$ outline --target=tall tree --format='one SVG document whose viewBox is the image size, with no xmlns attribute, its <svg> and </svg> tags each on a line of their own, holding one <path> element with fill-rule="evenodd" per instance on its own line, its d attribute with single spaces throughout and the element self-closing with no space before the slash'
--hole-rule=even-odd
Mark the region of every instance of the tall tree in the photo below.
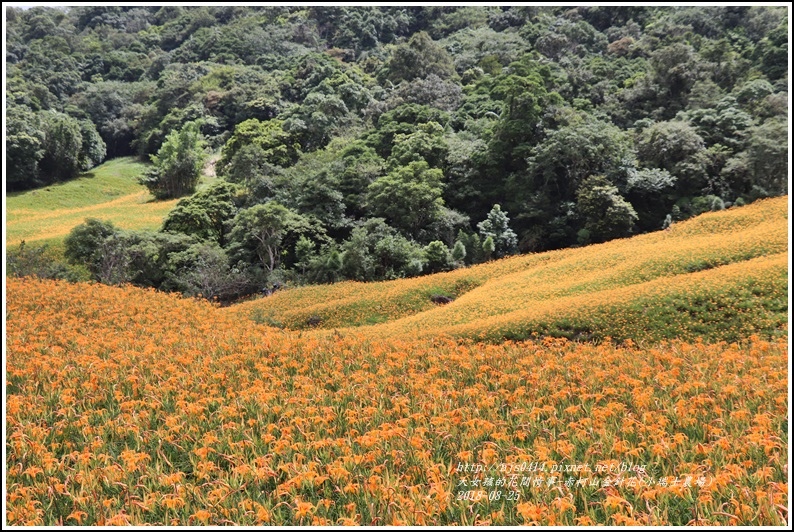
<svg viewBox="0 0 794 532">
<path fill-rule="evenodd" d="M 286 207 L 273 201 L 263 204 L 259 204 L 239 212 L 232 222 L 233 228 L 230 234 L 230 240 L 242 246 L 252 245 L 257 256 L 266 272 L 271 273 L 280 265 L 282 250 L 282 244 L 288 232 L 300 233 L 308 229 L 308 225 L 303 218 Z"/>
<path fill-rule="evenodd" d="M 637 215 L 633 207 L 620 194 L 617 187 L 612 184 L 604 176 L 591 176 L 583 182 L 577 193 L 577 209 L 585 221 L 584 226 L 584 232 L 579 233 L 580 243 L 601 242 L 611 239 L 626 236 L 630 233 L 637 219 Z"/>
<path fill-rule="evenodd" d="M 372 216 L 383 216 L 395 227 L 402 230 L 406 235 L 418 238 L 423 230 L 437 218 L 443 205 L 442 192 L 442 172 L 438 169 L 431 169 L 425 161 L 416 161 L 394 170 L 387 175 L 374 181 L 368 188 L 367 199 Z"/>
<path fill-rule="evenodd" d="M 238 124 L 235 128 L 234 133 L 223 147 L 222 153 L 217 165 L 218 172 L 225 173 L 236 153 L 248 145 L 256 145 L 262 150 L 263 162 L 276 166 L 287 167 L 295 163 L 300 153 L 300 146 L 292 135 L 284 130 L 284 120 L 272 120 L 262 121 L 255 119 L 250 119 Z"/>
<path fill-rule="evenodd" d="M 25 106 L 12 106 L 7 109 L 6 122 L 6 177 L 8 189 L 12 190 L 30 188 L 41 184 L 38 177 L 38 164 L 44 154 L 42 133 L 40 127 L 38 116 Z"/>
<path fill-rule="evenodd" d="M 448 79 L 456 75 L 451 57 L 445 49 L 433 41 L 428 33 L 421 31 L 414 34 L 406 44 L 400 45 L 396 48 L 386 67 L 386 78 L 396 83 L 404 80 L 409 81 L 418 78 L 426 78 L 432 73 L 443 79 Z"/>
<path fill-rule="evenodd" d="M 79 121 L 65 114 L 53 111 L 44 111 L 40 113 L 42 126 L 43 138 L 42 144 L 43 156 L 39 163 L 39 175 L 45 183 L 68 180 L 77 176 L 81 170 L 82 136 Z"/>
<path fill-rule="evenodd" d="M 234 203 L 236 191 L 235 185 L 221 181 L 196 193 L 192 196 L 181 200 L 177 205 L 167 216 L 163 224 L 163 231 L 182 233 L 213 241 L 223 247 L 225 243 L 227 230 L 226 224 L 234 217 L 237 209 Z"/>
<path fill-rule="evenodd" d="M 195 192 L 207 155 L 205 150 L 206 142 L 200 130 L 199 122 L 189 122 L 180 129 L 169 134 L 157 154 L 150 157 L 154 165 L 141 179 L 141 183 L 145 185 L 156 198 L 163 199 L 180 197 Z"/>
<path fill-rule="evenodd" d="M 483 240 L 490 238 L 492 239 L 495 247 L 495 253 L 497 257 L 501 257 L 511 253 L 515 252 L 517 244 L 517 235 L 509 226 L 509 219 L 506 212 L 501 210 L 500 204 L 495 204 L 485 220 L 479 222 L 477 226 L 480 234 Z"/>
</svg>

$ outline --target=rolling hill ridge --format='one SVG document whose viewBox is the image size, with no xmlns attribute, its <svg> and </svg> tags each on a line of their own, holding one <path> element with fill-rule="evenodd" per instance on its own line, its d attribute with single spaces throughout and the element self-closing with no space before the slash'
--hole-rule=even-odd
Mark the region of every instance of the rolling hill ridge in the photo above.
<svg viewBox="0 0 794 532">
<path fill-rule="evenodd" d="M 604 338 L 657 340 L 676 337 L 734 340 L 759 331 L 774 333 L 787 322 L 787 196 L 719 212 L 708 213 L 658 232 L 586 247 L 513 257 L 446 273 L 378 283 L 349 282 L 292 289 L 225 309 L 227 313 L 290 329 L 319 329 L 363 332 L 368 335 L 396 337 L 424 337 L 442 334 L 491 341 L 549 335 L 578 339 Z M 430 300 L 433 295 L 453 296 L 454 302 L 439 307 Z"/>
</svg>

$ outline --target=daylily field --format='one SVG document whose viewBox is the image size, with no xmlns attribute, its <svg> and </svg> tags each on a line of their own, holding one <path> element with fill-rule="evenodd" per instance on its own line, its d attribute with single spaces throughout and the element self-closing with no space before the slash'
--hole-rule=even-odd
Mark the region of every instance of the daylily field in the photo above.
<svg viewBox="0 0 794 532">
<path fill-rule="evenodd" d="M 788 464 L 787 197 L 677 223 L 672 230 L 584 248 L 513 258 L 436 276 L 371 285 L 351 283 L 294 289 L 230 308 L 136 288 L 8 278 L 6 322 L 6 520 L 10 525 L 260 525 L 514 525 L 785 525 L 788 518 Z M 426 297 L 439 291 L 457 296 L 455 302 L 436 308 Z M 319 328 L 308 329 L 306 317 L 320 316 Z"/>
</svg>

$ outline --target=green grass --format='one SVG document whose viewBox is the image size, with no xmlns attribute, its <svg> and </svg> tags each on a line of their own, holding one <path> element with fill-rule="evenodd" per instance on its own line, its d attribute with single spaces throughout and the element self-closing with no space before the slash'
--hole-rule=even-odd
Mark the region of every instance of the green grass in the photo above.
<svg viewBox="0 0 794 532">
<path fill-rule="evenodd" d="M 125 195 L 141 192 L 146 189 L 137 182 L 137 177 L 141 175 L 148 165 L 138 162 L 134 157 L 123 157 L 108 161 L 83 174 L 76 179 L 38 189 L 7 194 L 8 219 L 13 220 L 20 216 L 22 212 L 57 210 L 91 206 L 106 203 Z"/>
<path fill-rule="evenodd" d="M 53 250 L 61 250 L 63 238 L 76 226 L 84 222 L 87 217 L 110 221 L 122 229 L 135 230 L 155 230 L 160 227 L 164 218 L 179 200 L 156 201 L 144 186 L 138 183 L 137 179 L 148 166 L 131 157 L 123 157 L 108 161 L 73 180 L 38 189 L 6 194 L 6 245 L 16 248 L 23 239 L 29 243 L 46 244 Z M 214 177 L 202 176 L 200 187 L 214 181 Z"/>
</svg>

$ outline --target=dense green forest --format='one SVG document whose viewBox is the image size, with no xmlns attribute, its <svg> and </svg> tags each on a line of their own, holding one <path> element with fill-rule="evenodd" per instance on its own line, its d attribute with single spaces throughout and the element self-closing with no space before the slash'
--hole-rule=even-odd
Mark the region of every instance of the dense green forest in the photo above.
<svg viewBox="0 0 794 532">
<path fill-rule="evenodd" d="M 157 233 L 127 232 L 95 219 L 75 228 L 66 241 L 66 258 L 103 283 L 126 282 L 229 300 L 273 284 L 387 279 L 447 270 L 512 254 L 589 244 L 660 229 L 697 214 L 788 193 L 788 12 L 786 7 L 220 7 L 133 7 L 7 8 L 6 189 L 22 190 L 70 179 L 107 158 L 134 155 L 153 163 L 141 180 L 157 198 L 184 197 Z M 199 174 L 213 152 L 218 181 L 196 192 Z"/>
</svg>

